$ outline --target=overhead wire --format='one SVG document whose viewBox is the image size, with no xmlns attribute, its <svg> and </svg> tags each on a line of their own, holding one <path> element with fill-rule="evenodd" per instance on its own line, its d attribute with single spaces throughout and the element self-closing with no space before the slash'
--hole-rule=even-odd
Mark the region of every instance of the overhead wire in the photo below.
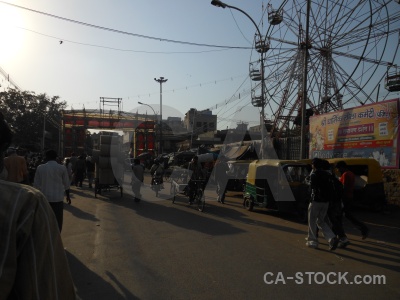
<svg viewBox="0 0 400 300">
<path fill-rule="evenodd" d="M 167 42 L 188 45 L 192 46 L 209 47 L 215 48 L 238 49 L 252 49 L 248 47 L 234 46 L 218 45 L 210 44 L 189 42 L 158 37 L 151 36 L 129 32 L 111 28 L 92 24 L 80 21 L 67 18 L 37 10 L 18 5 L 10 3 L 4 1 L 0 1 L 0 3 L 11 6 L 21 9 L 40 14 L 50 17 L 69 22 L 84 26 L 106 31 L 137 37 L 147 39 L 154 40 L 162 42 Z"/>
<path fill-rule="evenodd" d="M 78 42 L 59 37 L 54 36 L 45 34 L 40 32 L 25 28 L 16 26 L 18 27 L 15 28 L 17 28 L 37 34 L 61 41 L 64 43 L 67 42 L 73 44 L 81 45 L 86 46 L 100 48 L 117 51 L 126 52 L 140 53 L 155 54 L 194 54 L 203 53 L 216 52 L 225 51 L 232 50 L 228 48 L 220 49 L 209 50 L 199 51 L 146 51 L 142 50 L 124 49 L 112 47 L 93 44 Z"/>
</svg>

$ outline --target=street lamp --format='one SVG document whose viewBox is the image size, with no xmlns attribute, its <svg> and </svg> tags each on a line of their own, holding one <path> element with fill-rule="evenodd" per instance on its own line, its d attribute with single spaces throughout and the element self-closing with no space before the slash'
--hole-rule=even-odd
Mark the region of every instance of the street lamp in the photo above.
<svg viewBox="0 0 400 300">
<path fill-rule="evenodd" d="M 152 106 L 151 106 L 148 104 L 143 103 L 139 101 L 138 104 L 147 106 L 151 108 L 153 112 L 154 116 L 154 123 L 156 126 L 156 115 L 155 111 Z M 157 134 L 156 133 L 155 142 L 156 143 Z M 160 146 L 159 144 L 159 148 L 160 150 Z"/>
<path fill-rule="evenodd" d="M 164 153 L 163 152 L 163 139 L 162 122 L 162 84 L 166 82 L 167 82 L 168 79 L 164 79 L 164 77 L 160 77 L 159 79 L 154 78 L 154 80 L 158 82 L 160 85 L 160 150 L 160 154 Z"/>
<path fill-rule="evenodd" d="M 264 114 L 265 100 L 265 86 L 264 81 L 265 83 L 264 66 L 264 52 L 262 51 L 260 52 L 261 58 L 261 112 L 260 122 L 261 130 L 261 147 L 260 154 L 262 160 L 265 156 L 264 152 L 265 150 L 265 135 L 264 131 L 265 131 L 264 117 L 265 113 Z M 240 12 L 247 16 L 254 25 L 256 28 L 259 37 L 262 38 L 261 32 L 260 32 L 259 28 L 255 22 L 246 12 L 241 9 L 234 6 L 229 5 L 218 0 L 211 0 L 211 4 L 217 7 L 226 8 L 226 7 L 231 8 Z"/>
</svg>

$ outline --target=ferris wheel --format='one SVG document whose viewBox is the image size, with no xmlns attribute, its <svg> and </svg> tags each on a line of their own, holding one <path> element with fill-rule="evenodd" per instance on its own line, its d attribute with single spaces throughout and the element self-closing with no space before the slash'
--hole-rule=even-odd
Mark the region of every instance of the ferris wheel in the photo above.
<svg viewBox="0 0 400 300">
<path fill-rule="evenodd" d="M 273 136 L 280 136 L 289 132 L 295 133 L 300 126 L 299 119 L 301 112 L 302 97 L 306 94 L 306 111 L 308 115 L 324 113 L 376 102 L 380 84 L 385 78 L 389 67 L 396 66 L 395 61 L 399 46 L 400 10 L 399 1 L 377 0 L 362 1 L 344 0 L 330 0 L 312 1 L 286 0 L 278 7 L 274 8 L 271 4 L 263 11 L 266 27 L 264 36 L 255 35 L 255 46 L 250 59 L 250 76 L 252 80 L 252 105 L 260 107 L 264 104 L 265 118 L 271 122 Z"/>
</svg>

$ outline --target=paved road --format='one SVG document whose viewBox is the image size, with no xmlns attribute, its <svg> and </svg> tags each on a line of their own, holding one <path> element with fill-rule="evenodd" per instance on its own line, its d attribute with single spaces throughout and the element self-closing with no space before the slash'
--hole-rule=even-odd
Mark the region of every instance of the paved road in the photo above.
<svg viewBox="0 0 400 300">
<path fill-rule="evenodd" d="M 242 208 L 241 199 L 231 192 L 224 205 L 215 202 L 215 191 L 206 191 L 206 210 L 202 213 L 187 204 L 187 199 L 179 193 L 175 205 L 170 201 L 169 184 L 165 183 L 160 199 L 155 199 L 155 193 L 148 188 L 144 190 L 144 201 L 137 203 L 133 202 L 131 193 L 127 185 L 122 198 L 117 190 L 110 190 L 97 198 L 86 186 L 72 189 L 72 206 L 65 205 L 64 224 L 62 236 L 79 297 L 86 300 L 131 299 L 355 299 L 400 299 L 400 208 L 388 215 L 365 212 L 359 212 L 360 218 L 366 221 L 371 229 L 370 239 L 361 240 L 358 232 L 345 223 L 352 244 L 350 248 L 329 252 L 326 241 L 321 241 L 319 251 L 305 247 L 306 225 L 296 222 L 293 216 L 258 210 L 250 213 Z M 365 280 L 372 280 L 374 275 L 384 275 L 387 284 L 350 284 L 356 275 L 366 276 Z M 150 181 L 146 176 L 145 183 Z"/>
</svg>

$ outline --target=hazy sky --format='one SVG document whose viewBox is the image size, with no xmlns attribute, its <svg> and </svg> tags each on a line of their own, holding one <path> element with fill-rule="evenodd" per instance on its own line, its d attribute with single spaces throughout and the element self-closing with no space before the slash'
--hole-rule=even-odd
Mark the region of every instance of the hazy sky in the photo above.
<svg viewBox="0 0 400 300">
<path fill-rule="evenodd" d="M 169 80 L 163 84 L 163 116 L 185 114 L 190 108 L 203 109 L 212 108 L 214 114 L 218 113 L 218 128 L 233 127 L 236 122 L 243 121 L 255 126 L 259 121 L 259 110 L 251 105 L 249 93 L 251 83 L 248 77 L 249 63 L 255 56 L 256 52 L 251 50 L 255 27 L 246 16 L 237 11 L 213 7 L 210 0 L 155 0 L 135 1 L 87 0 L 83 1 L 35 0 L 8 0 L 0 3 L 0 66 L 21 89 L 59 97 L 68 103 L 68 109 L 100 108 L 100 97 L 122 98 L 123 111 L 152 112 L 150 108 L 138 105 L 138 101 L 149 104 L 159 113 L 160 85 L 153 79 L 162 76 Z M 243 9 L 257 22 L 261 21 L 263 0 L 231 0 L 225 2 Z M 397 14 L 400 6 L 392 1 L 391 8 Z M 2 90 L 7 86 L 7 81 L 0 75 Z M 277 8 L 283 1 L 269 1 Z M 268 24 L 259 24 L 262 31 Z M 3 3 L 11 3 L 22 7 L 11 6 Z"/>
</svg>

